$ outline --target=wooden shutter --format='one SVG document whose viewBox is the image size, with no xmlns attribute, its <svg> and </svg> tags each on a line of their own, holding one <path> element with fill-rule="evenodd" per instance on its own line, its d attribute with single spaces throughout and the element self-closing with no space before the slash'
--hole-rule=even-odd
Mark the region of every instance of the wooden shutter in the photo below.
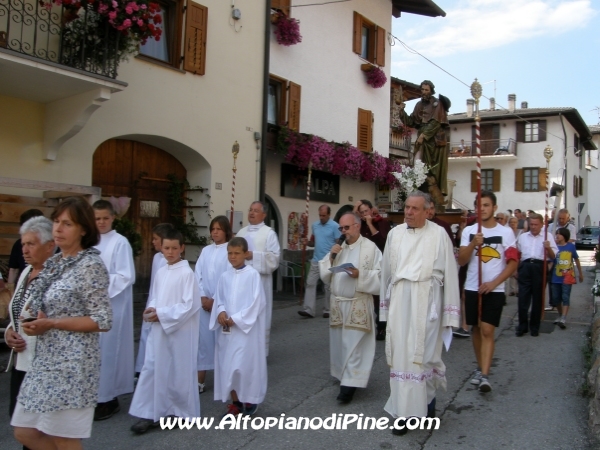
<svg viewBox="0 0 600 450">
<path fill-rule="evenodd" d="M 207 28 L 207 18 L 208 8 L 193 2 L 189 2 L 186 13 L 186 33 L 184 55 L 184 70 L 200 75 L 205 75 L 206 46 Z"/>
<path fill-rule="evenodd" d="M 492 135 L 491 139 L 494 140 L 499 140 L 500 138 L 500 125 L 498 124 L 492 124 Z"/>
<path fill-rule="evenodd" d="M 301 86 L 295 83 L 290 81 L 289 84 L 289 92 L 288 115 L 288 128 L 295 131 L 299 132 L 300 123 L 301 103 Z"/>
<path fill-rule="evenodd" d="M 516 122 L 516 126 L 517 130 L 516 137 L 517 142 L 524 142 L 525 140 L 525 122 L 520 121 L 522 122 Z"/>
<path fill-rule="evenodd" d="M 539 168 L 538 171 L 538 191 L 544 191 L 547 189 L 546 176 L 546 169 L 544 168 Z"/>
<path fill-rule="evenodd" d="M 290 10 L 291 0 L 271 0 L 271 9 L 275 9 L 279 10 L 285 14 L 289 16 Z"/>
<path fill-rule="evenodd" d="M 382 67 L 386 66 L 385 65 L 385 51 L 387 34 L 385 30 L 381 27 L 376 27 L 376 39 L 375 52 L 374 63 Z"/>
<path fill-rule="evenodd" d="M 471 134 L 471 155 L 476 155 L 476 126 L 474 125 L 472 125 Z"/>
<path fill-rule="evenodd" d="M 372 152 L 372 127 L 373 117 L 372 112 L 368 110 L 364 110 L 359 108 L 358 111 L 358 124 L 357 149 L 367 152 Z"/>
<path fill-rule="evenodd" d="M 523 169 L 515 169 L 515 191 L 523 191 L 524 189 L 524 182 Z"/>
<path fill-rule="evenodd" d="M 471 173 L 471 192 L 477 192 L 477 172 L 476 170 L 472 170 Z"/>
<path fill-rule="evenodd" d="M 501 188 L 501 170 L 499 169 L 494 169 L 493 172 L 493 186 L 492 191 L 495 192 L 500 192 Z"/>
<path fill-rule="evenodd" d="M 583 194 L 583 178 L 581 177 L 579 177 L 579 187 L 578 191 L 580 196 L 584 195 Z"/>
<path fill-rule="evenodd" d="M 577 176 L 574 175 L 573 178 L 573 195 L 574 197 L 578 197 L 578 181 Z"/>
<path fill-rule="evenodd" d="M 547 138 L 546 133 L 547 121 L 545 120 L 540 120 L 538 123 L 538 137 L 539 141 L 546 141 Z"/>
<path fill-rule="evenodd" d="M 353 37 L 352 48 L 354 53 L 361 54 L 362 52 L 362 41 L 361 43 L 362 35 L 362 16 L 355 11 L 354 10 L 353 31 Z"/>
</svg>

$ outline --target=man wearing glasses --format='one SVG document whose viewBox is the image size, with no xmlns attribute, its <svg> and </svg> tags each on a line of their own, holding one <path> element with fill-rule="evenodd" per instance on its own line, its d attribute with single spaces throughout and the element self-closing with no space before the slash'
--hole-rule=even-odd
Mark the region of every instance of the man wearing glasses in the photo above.
<svg viewBox="0 0 600 450">
<path fill-rule="evenodd" d="M 344 234 L 346 239 L 343 244 L 334 244 L 330 251 L 319 263 L 321 280 L 330 286 L 331 291 L 330 306 L 330 357 L 331 375 L 340 380 L 340 392 L 336 400 L 342 403 L 350 403 L 357 388 L 366 388 L 375 355 L 375 326 L 373 300 L 373 295 L 379 293 L 380 285 L 380 267 L 382 254 L 375 244 L 360 235 L 361 218 L 353 213 L 346 213 L 340 219 L 340 232 Z M 334 267 L 351 264 L 344 269 Z"/>
<path fill-rule="evenodd" d="M 501 212 L 496 214 L 495 219 L 498 224 L 504 226 L 506 226 L 507 222 L 507 215 L 504 213 Z"/>
</svg>

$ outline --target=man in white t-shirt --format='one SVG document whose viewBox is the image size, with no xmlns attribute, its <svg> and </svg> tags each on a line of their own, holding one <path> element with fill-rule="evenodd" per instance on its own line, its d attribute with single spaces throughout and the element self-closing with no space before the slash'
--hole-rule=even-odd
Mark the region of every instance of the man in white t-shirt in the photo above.
<svg viewBox="0 0 600 450">
<path fill-rule="evenodd" d="M 478 365 L 471 380 L 471 384 L 478 385 L 481 392 L 491 392 L 491 386 L 488 379 L 494 351 L 494 333 L 499 324 L 505 300 L 504 281 L 514 273 L 518 265 L 518 255 L 514 233 L 510 228 L 498 224 L 494 217 L 497 207 L 495 194 L 490 191 L 482 191 L 480 211 L 482 224 L 482 232 L 478 234 L 478 225 L 475 224 L 465 228 L 462 233 L 458 262 L 461 266 L 469 263 L 465 288 L 465 311 L 467 324 L 472 326 L 472 341 Z M 481 252 L 482 266 L 482 283 L 479 285 L 479 251 Z M 481 316 L 479 316 L 479 294 L 482 294 L 481 307 Z"/>
</svg>

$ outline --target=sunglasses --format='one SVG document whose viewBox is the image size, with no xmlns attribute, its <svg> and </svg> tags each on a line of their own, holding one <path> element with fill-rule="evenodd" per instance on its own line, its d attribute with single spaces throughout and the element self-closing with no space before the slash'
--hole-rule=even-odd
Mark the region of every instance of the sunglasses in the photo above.
<svg viewBox="0 0 600 450">
<path fill-rule="evenodd" d="M 341 226 L 337 229 L 341 232 L 344 231 L 348 231 L 352 225 L 348 226 Z M 355 225 L 357 224 L 352 224 Z"/>
</svg>

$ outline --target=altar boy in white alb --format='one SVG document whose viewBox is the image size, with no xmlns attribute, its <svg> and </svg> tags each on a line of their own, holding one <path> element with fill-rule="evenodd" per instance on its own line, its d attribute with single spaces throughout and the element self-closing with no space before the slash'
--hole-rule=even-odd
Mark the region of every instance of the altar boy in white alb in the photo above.
<svg viewBox="0 0 600 450">
<path fill-rule="evenodd" d="M 162 240 L 167 232 L 174 229 L 172 224 L 168 223 L 162 223 L 155 226 L 152 230 L 152 244 L 156 252 L 153 258 L 150 282 L 150 290 L 147 301 L 147 308 L 152 295 L 151 288 L 157 272 L 163 266 L 167 265 L 167 261 L 162 253 Z M 142 325 L 140 339 L 138 347 L 138 353 L 135 365 L 136 378 L 138 376 L 142 369 L 144 361 L 147 338 L 151 327 L 151 323 L 143 321 Z"/>
<path fill-rule="evenodd" d="M 99 200 L 93 204 L 96 220 L 96 224 L 101 236 L 100 242 L 95 248 L 101 252 L 101 257 L 108 270 L 110 281 L 108 291 L 113 312 L 113 326 L 110 331 L 100 334 L 101 362 L 98 402 L 94 416 L 94 420 L 103 420 L 111 417 L 120 410 L 118 396 L 134 392 L 134 362 L 133 313 L 133 300 L 132 287 L 135 281 L 135 270 L 131 246 L 126 238 L 112 229 L 115 214 L 112 204 L 105 200 Z"/>
<path fill-rule="evenodd" d="M 278 237 L 274 230 L 266 225 L 264 221 L 267 215 L 267 205 L 261 202 L 256 201 L 251 204 L 248 214 L 249 225 L 243 228 L 237 233 L 237 237 L 241 237 L 245 238 L 248 244 L 248 254 L 246 263 L 258 271 L 261 277 L 261 282 L 264 289 L 266 303 L 265 336 L 266 354 L 268 357 L 273 301 L 273 281 L 272 273 L 279 267 L 280 249 Z"/>
<path fill-rule="evenodd" d="M 265 348 L 265 297 L 259 274 L 255 269 L 244 264 L 249 250 L 245 238 L 235 237 L 227 245 L 228 259 L 231 265 L 227 271 L 221 275 L 217 287 L 209 325 L 211 330 L 217 330 L 215 354 L 214 399 L 225 402 L 231 397 L 232 403 L 228 405 L 227 413 L 236 416 L 240 414 L 252 415 L 256 412 L 258 405 L 263 402 L 267 387 L 267 370 Z"/>
<path fill-rule="evenodd" d="M 187 261 L 181 259 L 181 254 L 184 250 L 183 237 L 180 232 L 173 230 L 165 234 L 162 243 L 162 251 L 168 264 L 158 270 L 151 290 L 152 294 L 149 304 L 144 313 L 144 321 L 152 323 L 146 346 L 145 360 L 132 401 L 129 414 L 142 418 L 131 427 L 132 431 L 141 434 L 158 425 L 159 417 L 173 416 L 187 418 L 200 417 L 200 405 L 197 383 L 196 361 L 198 348 L 200 295 L 195 276 Z"/>
</svg>

